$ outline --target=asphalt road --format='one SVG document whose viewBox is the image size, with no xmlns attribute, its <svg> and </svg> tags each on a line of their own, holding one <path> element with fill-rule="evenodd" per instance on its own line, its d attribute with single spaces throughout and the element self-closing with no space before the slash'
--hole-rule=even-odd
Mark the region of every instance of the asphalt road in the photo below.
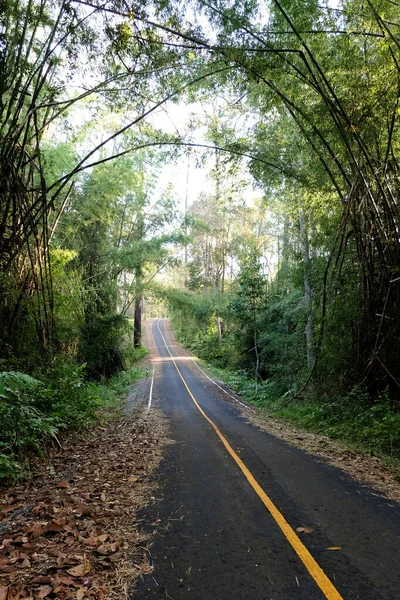
<svg viewBox="0 0 400 600">
<path fill-rule="evenodd" d="M 154 572 L 139 581 L 133 594 L 136 599 L 170 598 L 174 600 L 340 600 L 400 600 L 400 507 L 355 482 L 340 470 L 324 463 L 279 439 L 249 424 L 241 417 L 239 409 L 230 402 L 224 402 L 214 388 L 189 367 L 187 359 L 179 358 L 170 346 L 161 320 L 153 323 L 153 334 L 161 359 L 156 368 L 158 373 L 152 393 L 170 422 L 172 438 L 177 442 L 169 447 L 159 469 L 159 499 L 142 514 L 144 529 L 152 533 L 155 541 L 149 551 L 149 557 L 155 568 Z M 299 527 L 309 528 L 309 533 L 295 531 Z"/>
</svg>

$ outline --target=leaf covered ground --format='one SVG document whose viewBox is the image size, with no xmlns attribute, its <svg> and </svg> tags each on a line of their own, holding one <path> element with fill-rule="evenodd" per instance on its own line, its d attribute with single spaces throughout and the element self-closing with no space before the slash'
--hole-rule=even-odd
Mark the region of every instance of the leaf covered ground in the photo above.
<svg viewBox="0 0 400 600">
<path fill-rule="evenodd" d="M 146 557 L 146 546 L 148 542 L 138 530 L 137 510 L 152 501 L 153 487 L 148 478 L 160 461 L 162 448 L 167 441 L 165 421 L 156 410 L 145 411 L 148 381 L 139 382 L 137 392 L 130 395 L 127 409 L 124 415 L 88 432 L 68 435 L 62 442 L 62 448 L 53 448 L 46 462 L 38 464 L 34 476 L 28 481 L 0 491 L 0 600 L 39 599 L 81 600 L 88 599 L 96 600 L 129 598 L 132 594 L 132 583 L 137 576 L 151 570 Z"/>
</svg>

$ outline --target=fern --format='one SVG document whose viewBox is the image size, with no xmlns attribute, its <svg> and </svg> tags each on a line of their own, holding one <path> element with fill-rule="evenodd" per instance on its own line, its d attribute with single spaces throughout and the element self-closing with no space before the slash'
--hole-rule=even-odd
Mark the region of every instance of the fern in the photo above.
<svg viewBox="0 0 400 600">
<path fill-rule="evenodd" d="M 16 371 L 8 371 L 6 372 L 0 372 L 0 398 L 8 399 L 11 393 L 13 394 L 34 388 L 40 385 L 40 381 L 22 372 Z"/>
</svg>

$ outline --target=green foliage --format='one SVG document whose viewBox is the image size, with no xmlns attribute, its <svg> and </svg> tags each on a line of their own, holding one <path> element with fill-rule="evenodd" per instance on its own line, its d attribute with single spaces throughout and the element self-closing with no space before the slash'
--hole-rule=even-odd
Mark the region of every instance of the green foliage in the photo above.
<svg viewBox="0 0 400 600">
<path fill-rule="evenodd" d="M 295 290 L 288 295 L 272 295 L 267 308 L 262 315 L 260 327 L 260 359 L 262 371 L 269 382 L 270 394 L 278 397 L 294 387 L 302 375 L 305 367 L 305 342 L 304 331 L 305 315 L 304 298 L 301 290 Z"/>
<path fill-rule="evenodd" d="M 56 416 L 45 415 L 39 405 L 45 391 L 41 382 L 23 373 L 17 372 L 2 372 L 0 376 L 0 421 L 2 425 L 2 432 L 0 436 L 0 441 L 4 452 L 5 447 L 17 454 L 26 449 L 39 450 L 42 441 L 46 436 L 54 435 L 61 423 Z"/>
<path fill-rule="evenodd" d="M 124 349 L 126 345 L 126 338 L 132 330 L 128 320 L 122 315 L 94 315 L 82 325 L 80 336 L 79 356 L 87 365 L 88 374 L 94 379 L 109 378 L 118 371 L 124 369 Z"/>
<path fill-rule="evenodd" d="M 230 306 L 232 310 L 235 326 L 236 344 L 242 355 L 242 365 L 250 369 L 255 367 L 255 378 L 257 383 L 260 375 L 259 353 L 260 347 L 259 341 L 260 327 L 260 319 L 261 311 L 265 311 L 267 303 L 267 283 L 262 271 L 259 252 L 251 249 L 241 261 L 240 270 L 237 280 L 237 291 L 232 297 Z"/>
<path fill-rule="evenodd" d="M 250 251 L 246 257 L 242 260 L 239 274 L 237 280 L 238 289 L 236 294 L 231 303 L 234 314 L 237 320 L 245 326 L 249 324 L 251 328 L 254 320 L 256 323 L 258 314 L 261 309 L 265 309 L 266 301 L 266 280 L 262 273 L 262 268 L 260 262 L 260 257 L 258 252 Z"/>
<path fill-rule="evenodd" d="M 76 251 L 58 248 L 53 248 L 50 253 L 54 294 L 54 315 L 58 341 L 63 351 L 71 356 L 75 356 L 77 349 L 79 332 L 84 320 L 84 308 L 85 308 L 82 279 L 81 276 L 74 263 L 77 256 Z"/>
<path fill-rule="evenodd" d="M 300 402 L 290 404 L 278 411 L 277 415 L 302 426 L 333 438 L 347 442 L 366 452 L 389 456 L 400 460 L 400 414 L 394 411 L 386 395 L 381 397 L 371 406 L 369 394 L 355 387 L 346 397 L 334 401 L 326 402 L 305 400 Z"/>
<path fill-rule="evenodd" d="M 113 410 L 120 407 L 121 399 L 132 382 L 144 376 L 143 369 L 136 365 L 111 377 L 109 381 L 96 384 L 86 381 L 86 364 L 76 367 L 71 359 L 61 356 L 45 371 L 41 372 L 41 381 L 21 372 L 0 372 L 0 478 L 24 475 L 29 467 L 30 458 L 34 455 L 43 456 L 47 442 L 52 439 L 58 444 L 58 432 L 70 429 L 80 429 L 89 427 L 99 415 L 101 409 Z M 131 356 L 131 361 L 138 360 L 147 352 L 141 349 L 140 353 Z"/>
<path fill-rule="evenodd" d="M 118 409 L 122 408 L 122 404 L 126 397 L 126 393 L 132 383 L 137 380 L 145 376 L 145 370 L 137 365 L 133 365 L 125 371 L 121 371 L 110 378 L 107 383 L 99 386 L 97 388 L 102 408 L 115 410 L 116 406 Z M 140 356 L 137 354 L 137 360 L 143 357 L 148 352 L 142 348 L 140 350 Z"/>
<path fill-rule="evenodd" d="M 2 453 L 8 450 L 8 448 L 6 445 L 0 444 L 0 480 L 4 478 L 15 478 L 21 470 L 21 465 L 18 461 L 13 459 L 10 455 Z"/>
<path fill-rule="evenodd" d="M 23 456 L 27 457 L 31 454 L 42 454 L 45 441 L 55 436 L 60 429 L 81 427 L 88 424 L 93 417 L 99 401 L 91 384 L 86 384 L 83 379 L 83 367 L 75 368 L 69 363 L 63 362 L 62 368 L 54 368 L 51 372 L 51 380 L 44 383 L 24 373 L 18 372 L 4 372 L 0 374 L 0 421 L 1 425 L 0 442 L 0 459 L 2 476 L 14 475 Z"/>
<path fill-rule="evenodd" d="M 96 385 L 87 381 L 87 369 L 85 363 L 77 367 L 71 359 L 59 355 L 50 368 L 41 374 L 46 386 L 36 395 L 35 400 L 37 406 L 44 414 L 48 414 L 57 421 L 59 427 L 63 429 L 77 429 L 88 426 L 94 419 L 99 405 Z"/>
<path fill-rule="evenodd" d="M 228 312 L 229 295 L 207 290 L 200 294 L 195 292 L 172 289 L 168 289 L 164 292 L 169 308 L 169 312 L 174 330 L 178 339 L 198 355 L 208 360 L 213 360 L 222 365 L 227 364 L 232 354 L 232 348 L 227 344 L 220 344 L 218 340 L 217 315 L 225 322 Z"/>
<path fill-rule="evenodd" d="M 124 359 L 128 368 L 128 369 L 133 367 L 135 363 L 139 361 L 143 358 L 148 354 L 148 350 L 143 346 L 139 347 L 135 347 L 130 343 L 126 339 L 125 342 Z"/>
</svg>

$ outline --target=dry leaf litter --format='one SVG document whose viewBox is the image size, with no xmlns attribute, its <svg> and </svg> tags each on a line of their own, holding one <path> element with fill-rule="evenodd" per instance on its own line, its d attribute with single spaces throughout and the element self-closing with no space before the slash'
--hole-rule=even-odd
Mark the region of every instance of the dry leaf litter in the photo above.
<svg viewBox="0 0 400 600">
<path fill-rule="evenodd" d="M 128 397 L 128 404 L 124 415 L 88 432 L 65 436 L 61 448 L 51 450 L 46 464 L 39 463 L 34 476 L 29 482 L 0 490 L 0 600 L 34 600 L 44 598 L 66 600 L 110 600 L 130 597 L 133 582 L 137 576 L 152 571 L 146 556 L 146 545 L 150 542 L 138 531 L 137 510 L 154 500 L 154 486 L 149 477 L 160 461 L 163 446 L 168 443 L 166 422 L 157 409 L 146 412 L 148 380 L 142 380 Z"/>
</svg>

